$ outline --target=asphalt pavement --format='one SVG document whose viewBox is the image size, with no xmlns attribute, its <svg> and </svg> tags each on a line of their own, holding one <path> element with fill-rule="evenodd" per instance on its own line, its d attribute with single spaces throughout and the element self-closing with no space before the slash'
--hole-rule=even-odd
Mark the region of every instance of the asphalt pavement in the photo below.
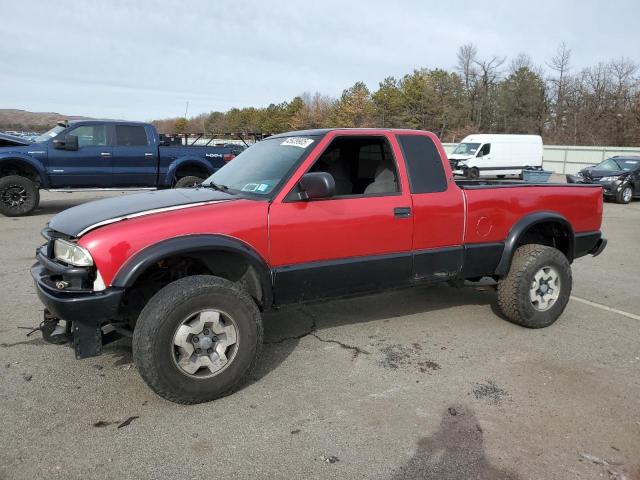
<svg viewBox="0 0 640 480">
<path fill-rule="evenodd" d="M 43 313 L 28 271 L 41 240 L 38 232 L 54 214 L 97 195 L 42 192 L 42 206 L 34 215 L 22 218 L 0 218 L 0 316 L 0 421 L 3 443 L 0 453 L 0 479 L 256 478 L 489 479 L 640 479 L 640 248 L 640 200 L 629 205 L 605 204 L 603 231 L 610 243 L 602 256 L 579 258 L 574 264 L 574 297 L 561 318 L 548 329 L 528 330 L 504 321 L 497 312 L 495 291 L 489 287 L 422 287 L 274 311 L 265 316 L 266 344 L 252 382 L 236 394 L 208 404 L 181 406 L 163 400 L 146 387 L 132 363 L 130 345 L 124 340 L 108 346 L 101 357 L 76 361 L 70 348 L 45 344 L 30 328 L 37 326 Z"/>
</svg>

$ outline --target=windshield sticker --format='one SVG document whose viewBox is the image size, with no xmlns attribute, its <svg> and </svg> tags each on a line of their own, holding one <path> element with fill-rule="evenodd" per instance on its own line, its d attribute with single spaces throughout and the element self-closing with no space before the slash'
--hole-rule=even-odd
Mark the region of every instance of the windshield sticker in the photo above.
<svg viewBox="0 0 640 480">
<path fill-rule="evenodd" d="M 255 183 L 250 183 L 248 184 L 247 184 L 240 190 L 244 191 L 253 192 L 257 190 L 260 186 L 259 184 Z"/>
<path fill-rule="evenodd" d="M 266 191 L 269 187 L 269 185 L 267 184 L 261 184 L 255 189 L 258 191 L 262 192 Z"/>
<path fill-rule="evenodd" d="M 293 146 L 302 148 L 306 148 L 315 141 L 312 139 L 301 137 L 289 137 L 283 142 L 279 145 L 288 146 Z"/>
<path fill-rule="evenodd" d="M 47 134 L 51 137 L 53 137 L 57 136 L 58 132 L 50 132 Z"/>
<path fill-rule="evenodd" d="M 637 161 L 628 160 L 624 163 L 631 164 L 636 164 L 639 162 Z"/>
</svg>

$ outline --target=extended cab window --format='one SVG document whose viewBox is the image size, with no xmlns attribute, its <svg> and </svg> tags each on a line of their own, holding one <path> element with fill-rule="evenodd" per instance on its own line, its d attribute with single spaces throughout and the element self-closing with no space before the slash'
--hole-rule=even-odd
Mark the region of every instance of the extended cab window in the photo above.
<svg viewBox="0 0 640 480">
<path fill-rule="evenodd" d="M 116 146 L 148 146 L 148 141 L 146 131 L 143 126 L 139 126 L 115 125 L 116 139 Z"/>
<path fill-rule="evenodd" d="M 441 192 L 447 190 L 447 182 L 441 158 L 437 148 L 433 141 L 429 137 L 422 135 L 398 135 L 398 139 L 405 159 L 409 177 L 411 192 L 416 194 L 423 193 Z"/>
<path fill-rule="evenodd" d="M 105 125 L 85 125 L 72 129 L 67 135 L 73 135 L 78 137 L 78 147 L 80 148 L 90 146 L 103 146 L 107 145 L 106 134 L 106 129 Z"/>
<path fill-rule="evenodd" d="M 335 180 L 336 190 L 336 196 L 393 194 L 399 191 L 399 185 L 396 165 L 388 141 L 383 137 L 338 137 L 332 141 L 310 170 L 312 172 L 326 172 L 331 174 Z"/>
</svg>

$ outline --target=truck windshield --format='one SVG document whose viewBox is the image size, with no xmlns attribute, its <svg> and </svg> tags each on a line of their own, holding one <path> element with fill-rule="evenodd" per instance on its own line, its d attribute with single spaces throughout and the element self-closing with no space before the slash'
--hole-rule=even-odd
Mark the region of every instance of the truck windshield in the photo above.
<svg viewBox="0 0 640 480">
<path fill-rule="evenodd" d="M 36 143 L 44 142 L 51 139 L 52 138 L 56 137 L 59 133 L 65 129 L 65 127 L 58 125 L 57 125 L 48 131 L 36 137 L 35 140 Z"/>
<path fill-rule="evenodd" d="M 301 158 L 312 149 L 319 136 L 292 136 L 266 139 L 255 144 L 247 149 L 203 182 L 203 186 L 218 186 L 235 193 L 247 193 L 266 197 L 270 195 L 275 189 L 288 175 Z"/>
<path fill-rule="evenodd" d="M 471 155 L 475 154 L 480 145 L 480 143 L 460 143 L 455 149 L 452 153 L 454 154 Z"/>
</svg>

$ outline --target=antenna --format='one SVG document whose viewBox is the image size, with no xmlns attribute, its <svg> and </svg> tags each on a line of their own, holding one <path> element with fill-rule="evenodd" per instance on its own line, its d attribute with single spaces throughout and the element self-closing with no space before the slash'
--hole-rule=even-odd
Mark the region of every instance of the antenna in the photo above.
<svg viewBox="0 0 640 480">
<path fill-rule="evenodd" d="M 189 101 L 188 102 L 187 100 L 186 105 L 185 111 L 184 118 L 187 118 L 187 114 L 189 106 Z"/>
</svg>

